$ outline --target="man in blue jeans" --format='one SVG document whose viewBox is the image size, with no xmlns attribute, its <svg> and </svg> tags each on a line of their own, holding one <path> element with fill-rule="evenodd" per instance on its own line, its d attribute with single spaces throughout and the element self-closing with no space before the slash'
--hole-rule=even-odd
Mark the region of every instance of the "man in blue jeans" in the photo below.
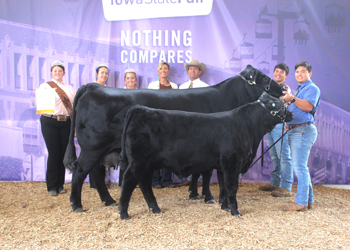
<svg viewBox="0 0 350 250">
<path fill-rule="evenodd" d="M 270 174 L 270 183 L 260 186 L 258 190 L 267 191 L 272 191 L 271 195 L 275 197 L 287 197 L 292 196 L 291 192 L 293 179 L 293 173 L 292 162 L 290 154 L 290 149 L 288 143 L 288 133 L 280 141 L 270 148 L 269 152 L 273 163 L 274 170 Z M 276 82 L 283 86 L 290 95 L 291 93 L 291 88 L 287 85 L 285 81 L 288 76 L 289 72 L 289 68 L 285 63 L 281 63 L 275 66 L 273 75 Z M 274 129 L 269 133 L 267 135 L 268 142 L 270 146 L 274 144 L 282 135 L 285 132 L 282 123 L 276 125 Z M 287 103 L 288 106 L 291 103 Z"/>
<path fill-rule="evenodd" d="M 317 129 L 314 124 L 314 116 L 319 105 L 321 93 L 318 87 L 311 81 L 312 71 L 311 65 L 307 61 L 303 61 L 295 65 L 295 75 L 296 79 L 299 84 L 294 95 L 284 92 L 286 94 L 284 100 L 291 103 L 289 110 L 294 113 L 293 120 L 285 125 L 285 128 L 288 132 L 288 138 L 291 151 L 293 168 L 298 181 L 296 197 L 295 201 L 289 201 L 289 205 L 282 206 L 282 209 L 286 211 L 306 211 L 312 207 L 313 201 L 313 190 L 309 170 L 307 165 L 310 151 L 317 137 Z"/>
</svg>

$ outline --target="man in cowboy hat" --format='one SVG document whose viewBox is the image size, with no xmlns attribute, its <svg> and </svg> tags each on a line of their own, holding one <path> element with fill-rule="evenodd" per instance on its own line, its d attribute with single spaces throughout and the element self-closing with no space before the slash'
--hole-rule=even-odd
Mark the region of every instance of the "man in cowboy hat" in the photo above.
<svg viewBox="0 0 350 250">
<path fill-rule="evenodd" d="M 185 83 L 181 85 L 180 85 L 179 89 L 185 89 L 192 88 L 205 87 L 209 86 L 209 85 L 200 80 L 199 77 L 203 75 L 206 71 L 206 66 L 204 63 L 200 63 L 196 60 L 192 60 L 189 64 L 184 63 L 184 67 L 190 78 L 190 80 Z"/>
<path fill-rule="evenodd" d="M 179 89 L 199 88 L 200 87 L 208 87 L 209 85 L 199 79 L 199 77 L 203 75 L 206 71 L 206 66 L 204 63 L 200 63 L 196 60 L 192 60 L 189 64 L 184 63 L 184 67 L 190 78 L 190 80 L 180 86 Z M 189 186 L 191 182 L 192 178 L 191 174 L 184 183 L 179 184 L 179 186 Z M 202 176 L 201 174 L 198 182 L 198 186 L 202 186 Z"/>
</svg>

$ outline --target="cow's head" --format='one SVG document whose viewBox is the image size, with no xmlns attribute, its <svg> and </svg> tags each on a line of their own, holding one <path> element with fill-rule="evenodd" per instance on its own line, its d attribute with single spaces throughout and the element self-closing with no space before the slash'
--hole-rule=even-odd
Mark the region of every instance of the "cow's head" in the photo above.
<svg viewBox="0 0 350 250">
<path fill-rule="evenodd" d="M 269 111 L 271 115 L 276 117 L 280 119 L 280 122 L 289 122 L 293 120 L 293 113 L 289 111 L 288 112 L 287 106 L 284 102 L 275 97 L 274 97 L 269 94 L 265 92 L 259 97 L 258 101 L 265 109 Z"/>
<path fill-rule="evenodd" d="M 257 69 L 251 66 L 252 65 L 247 65 L 245 70 L 243 70 L 240 74 L 240 76 L 248 82 L 248 84 L 258 86 L 262 88 L 271 95 L 278 98 L 282 96 L 283 94 L 284 88 L 272 79 Z"/>
</svg>

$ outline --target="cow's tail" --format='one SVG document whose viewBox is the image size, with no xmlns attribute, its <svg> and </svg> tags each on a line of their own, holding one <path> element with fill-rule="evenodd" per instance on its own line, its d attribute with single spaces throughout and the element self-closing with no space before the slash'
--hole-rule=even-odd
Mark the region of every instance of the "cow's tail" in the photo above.
<svg viewBox="0 0 350 250">
<path fill-rule="evenodd" d="M 78 89 L 78 90 L 74 99 L 72 116 L 71 119 L 71 127 L 69 139 L 64 158 L 63 162 L 65 167 L 71 171 L 75 168 L 75 163 L 77 159 L 76 153 L 76 149 L 74 144 L 75 130 L 76 110 L 77 105 L 80 98 L 86 91 L 87 87 L 86 85 L 85 85 Z"/>
<path fill-rule="evenodd" d="M 125 148 L 126 134 L 127 131 L 130 123 L 133 118 L 133 117 L 138 113 L 133 110 L 137 109 L 136 110 L 143 106 L 140 105 L 135 105 L 129 109 L 126 115 L 123 131 L 121 139 L 121 151 L 120 155 L 119 164 L 121 170 L 125 171 L 128 165 L 128 160 L 126 154 Z"/>
</svg>

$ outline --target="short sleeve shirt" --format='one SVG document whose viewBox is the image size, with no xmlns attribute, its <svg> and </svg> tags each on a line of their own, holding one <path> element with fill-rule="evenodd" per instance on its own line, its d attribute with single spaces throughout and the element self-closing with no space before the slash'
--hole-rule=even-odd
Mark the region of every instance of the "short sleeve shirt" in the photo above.
<svg viewBox="0 0 350 250">
<path fill-rule="evenodd" d="M 293 103 L 289 106 L 289 111 L 293 112 L 294 116 L 292 121 L 287 123 L 289 125 L 296 125 L 306 123 L 310 123 L 314 124 L 314 118 L 312 114 L 314 114 L 318 108 L 319 102 L 321 95 L 320 89 L 310 80 L 308 80 L 297 87 L 296 91 L 298 91 L 296 96 L 297 98 L 309 101 L 313 106 L 314 107 L 312 111 L 310 112 L 304 111 L 300 109 Z"/>
</svg>

